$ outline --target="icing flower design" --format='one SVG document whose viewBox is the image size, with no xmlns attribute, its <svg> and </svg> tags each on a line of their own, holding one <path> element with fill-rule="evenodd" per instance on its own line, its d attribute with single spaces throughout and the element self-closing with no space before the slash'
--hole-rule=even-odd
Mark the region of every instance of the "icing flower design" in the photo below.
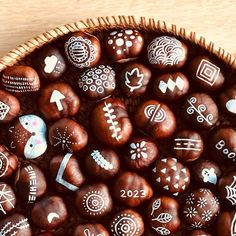
<svg viewBox="0 0 236 236">
<path fill-rule="evenodd" d="M 130 145 L 131 151 L 130 149 L 131 159 L 133 160 L 141 158 L 147 159 L 148 156 L 146 150 L 147 152 L 147 148 L 145 147 L 146 143 L 147 142 L 143 141 L 141 142 L 135 143 L 131 143 Z"/>
</svg>

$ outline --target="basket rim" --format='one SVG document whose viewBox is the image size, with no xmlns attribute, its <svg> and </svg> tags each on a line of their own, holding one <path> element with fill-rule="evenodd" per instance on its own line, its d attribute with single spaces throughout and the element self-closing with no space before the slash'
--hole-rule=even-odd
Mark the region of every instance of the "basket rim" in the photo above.
<svg viewBox="0 0 236 236">
<path fill-rule="evenodd" d="M 4 56 L 0 60 L 0 72 L 4 70 L 6 67 L 11 66 L 17 63 L 38 48 L 42 47 L 42 46 L 70 33 L 72 33 L 81 30 L 83 31 L 88 30 L 99 30 L 110 29 L 119 27 L 124 28 L 134 28 L 152 31 L 157 32 L 169 33 L 179 37 L 183 39 L 188 40 L 202 47 L 210 52 L 223 61 L 233 69 L 236 69 L 236 59 L 231 53 L 227 52 L 221 47 L 216 47 L 213 42 L 209 41 L 209 43 L 203 36 L 198 36 L 195 32 L 186 30 L 185 28 L 179 27 L 179 28 L 174 24 L 168 24 L 164 21 L 158 20 L 154 18 L 141 17 L 129 16 L 106 16 L 108 17 L 89 18 L 75 22 L 56 27 L 37 36 L 32 38 L 26 42 L 18 46 L 14 49 L 10 51 Z"/>
</svg>

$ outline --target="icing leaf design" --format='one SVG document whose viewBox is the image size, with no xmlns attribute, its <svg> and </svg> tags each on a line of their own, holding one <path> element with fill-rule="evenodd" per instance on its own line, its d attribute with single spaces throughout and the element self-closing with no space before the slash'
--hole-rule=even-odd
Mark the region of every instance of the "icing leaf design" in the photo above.
<svg viewBox="0 0 236 236">
<path fill-rule="evenodd" d="M 163 235 L 169 235 L 171 232 L 167 229 L 163 227 L 155 227 L 157 228 L 153 227 L 152 227 L 158 234 Z"/>
<path fill-rule="evenodd" d="M 129 86 L 130 92 L 132 92 L 136 89 L 138 89 L 142 86 L 142 82 L 144 77 L 144 74 L 141 74 L 138 68 L 134 68 L 131 72 L 127 71 L 125 74 L 125 83 L 128 88 Z M 132 86 L 131 84 L 130 77 L 131 79 L 133 75 L 133 77 L 134 83 L 133 81 Z"/>
<path fill-rule="evenodd" d="M 152 210 L 151 215 L 153 215 L 156 210 L 160 207 L 161 203 L 161 199 L 158 199 L 154 201 L 152 205 Z"/>
<path fill-rule="evenodd" d="M 168 213 L 160 213 L 157 217 L 152 219 L 152 221 L 158 221 L 160 223 L 165 223 L 163 224 L 170 222 L 172 219 L 172 215 L 171 215 Z"/>
</svg>

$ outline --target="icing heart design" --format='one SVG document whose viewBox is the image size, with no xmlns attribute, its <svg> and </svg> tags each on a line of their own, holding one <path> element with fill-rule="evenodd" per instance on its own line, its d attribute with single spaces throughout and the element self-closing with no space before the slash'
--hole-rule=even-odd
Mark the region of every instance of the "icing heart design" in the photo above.
<svg viewBox="0 0 236 236">
<path fill-rule="evenodd" d="M 44 121 L 39 117 L 35 115 L 25 115 L 18 118 L 20 119 L 16 122 L 15 126 L 10 128 L 11 138 L 12 142 L 11 143 L 11 148 L 16 150 L 20 155 L 24 155 L 26 159 L 34 159 L 40 156 L 45 152 L 47 148 L 46 131 L 46 125 Z"/>
<path fill-rule="evenodd" d="M 44 61 L 45 65 L 44 69 L 45 73 L 52 73 L 56 66 L 58 61 L 57 57 L 54 55 L 46 57 Z"/>
<path fill-rule="evenodd" d="M 227 110 L 232 113 L 236 114 L 236 98 L 234 99 L 232 99 L 227 102 L 226 105 Z"/>
</svg>

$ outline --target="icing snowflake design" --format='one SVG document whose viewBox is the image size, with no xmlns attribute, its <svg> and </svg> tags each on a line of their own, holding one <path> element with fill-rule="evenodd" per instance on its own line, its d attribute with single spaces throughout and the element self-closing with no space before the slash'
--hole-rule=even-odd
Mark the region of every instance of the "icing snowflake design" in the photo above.
<svg viewBox="0 0 236 236">
<path fill-rule="evenodd" d="M 72 131 L 69 135 L 67 131 L 68 131 L 68 129 L 67 125 L 64 129 L 64 131 L 61 131 L 57 128 L 56 127 L 57 136 L 53 135 L 52 138 L 55 141 L 53 145 L 55 147 L 59 145 L 61 146 L 62 150 L 68 150 L 69 152 L 73 152 L 72 148 L 71 150 L 71 145 L 75 145 L 80 143 L 70 141 L 70 138 L 74 135 L 74 131 Z"/>
<path fill-rule="evenodd" d="M 99 65 L 99 66 L 86 70 L 81 76 L 78 81 L 79 88 L 81 88 L 84 92 L 88 91 L 92 91 L 92 92 L 96 91 L 98 94 L 102 94 L 106 92 L 106 89 L 115 89 L 116 86 L 115 81 L 115 72 L 110 66 L 104 65 Z"/>
<path fill-rule="evenodd" d="M 211 194 L 211 191 L 208 189 L 203 188 L 199 190 L 201 191 L 199 192 L 206 194 L 207 195 Z"/>
<path fill-rule="evenodd" d="M 194 204 L 195 198 L 194 194 L 192 193 L 190 193 L 186 198 L 186 204 L 189 205 Z"/>
<path fill-rule="evenodd" d="M 211 210 L 204 210 L 202 214 L 202 219 L 205 221 L 210 221 L 212 218 L 213 214 Z"/>
<path fill-rule="evenodd" d="M 193 217 L 197 214 L 198 214 L 198 210 L 197 212 L 196 208 L 192 207 L 187 208 L 184 212 L 185 215 L 186 213 L 186 217 L 192 218 Z"/>
<path fill-rule="evenodd" d="M 135 143 L 131 143 L 130 146 L 131 150 L 130 148 L 131 159 L 133 160 L 142 158 L 147 159 L 148 157 L 147 152 L 147 148 L 145 147 L 146 143 L 145 141 L 140 141 L 142 142 Z"/>
<path fill-rule="evenodd" d="M 182 46 L 181 42 L 175 38 L 167 36 L 156 37 L 149 45 L 148 48 L 148 58 L 150 63 L 153 64 L 162 64 L 167 66 L 171 66 L 176 65 L 180 62 L 184 60 L 185 56 L 185 50 Z"/>
<path fill-rule="evenodd" d="M 96 51 L 95 47 L 89 39 L 78 36 L 79 37 L 72 36 L 65 44 L 65 51 L 70 62 L 75 66 L 79 68 L 89 67 L 94 60 L 96 59 L 95 54 L 96 56 Z"/>
<path fill-rule="evenodd" d="M 213 197 L 215 198 L 211 199 L 211 204 L 214 206 L 218 206 L 219 205 L 219 201 L 217 197 Z"/>
<path fill-rule="evenodd" d="M 203 225 L 202 224 L 201 222 L 193 222 L 195 223 L 191 224 L 191 228 L 194 229 L 201 229 Z"/>
<path fill-rule="evenodd" d="M 200 208 L 204 208 L 207 204 L 207 200 L 203 197 L 199 197 L 198 201 L 197 202 L 197 206 Z"/>
</svg>

